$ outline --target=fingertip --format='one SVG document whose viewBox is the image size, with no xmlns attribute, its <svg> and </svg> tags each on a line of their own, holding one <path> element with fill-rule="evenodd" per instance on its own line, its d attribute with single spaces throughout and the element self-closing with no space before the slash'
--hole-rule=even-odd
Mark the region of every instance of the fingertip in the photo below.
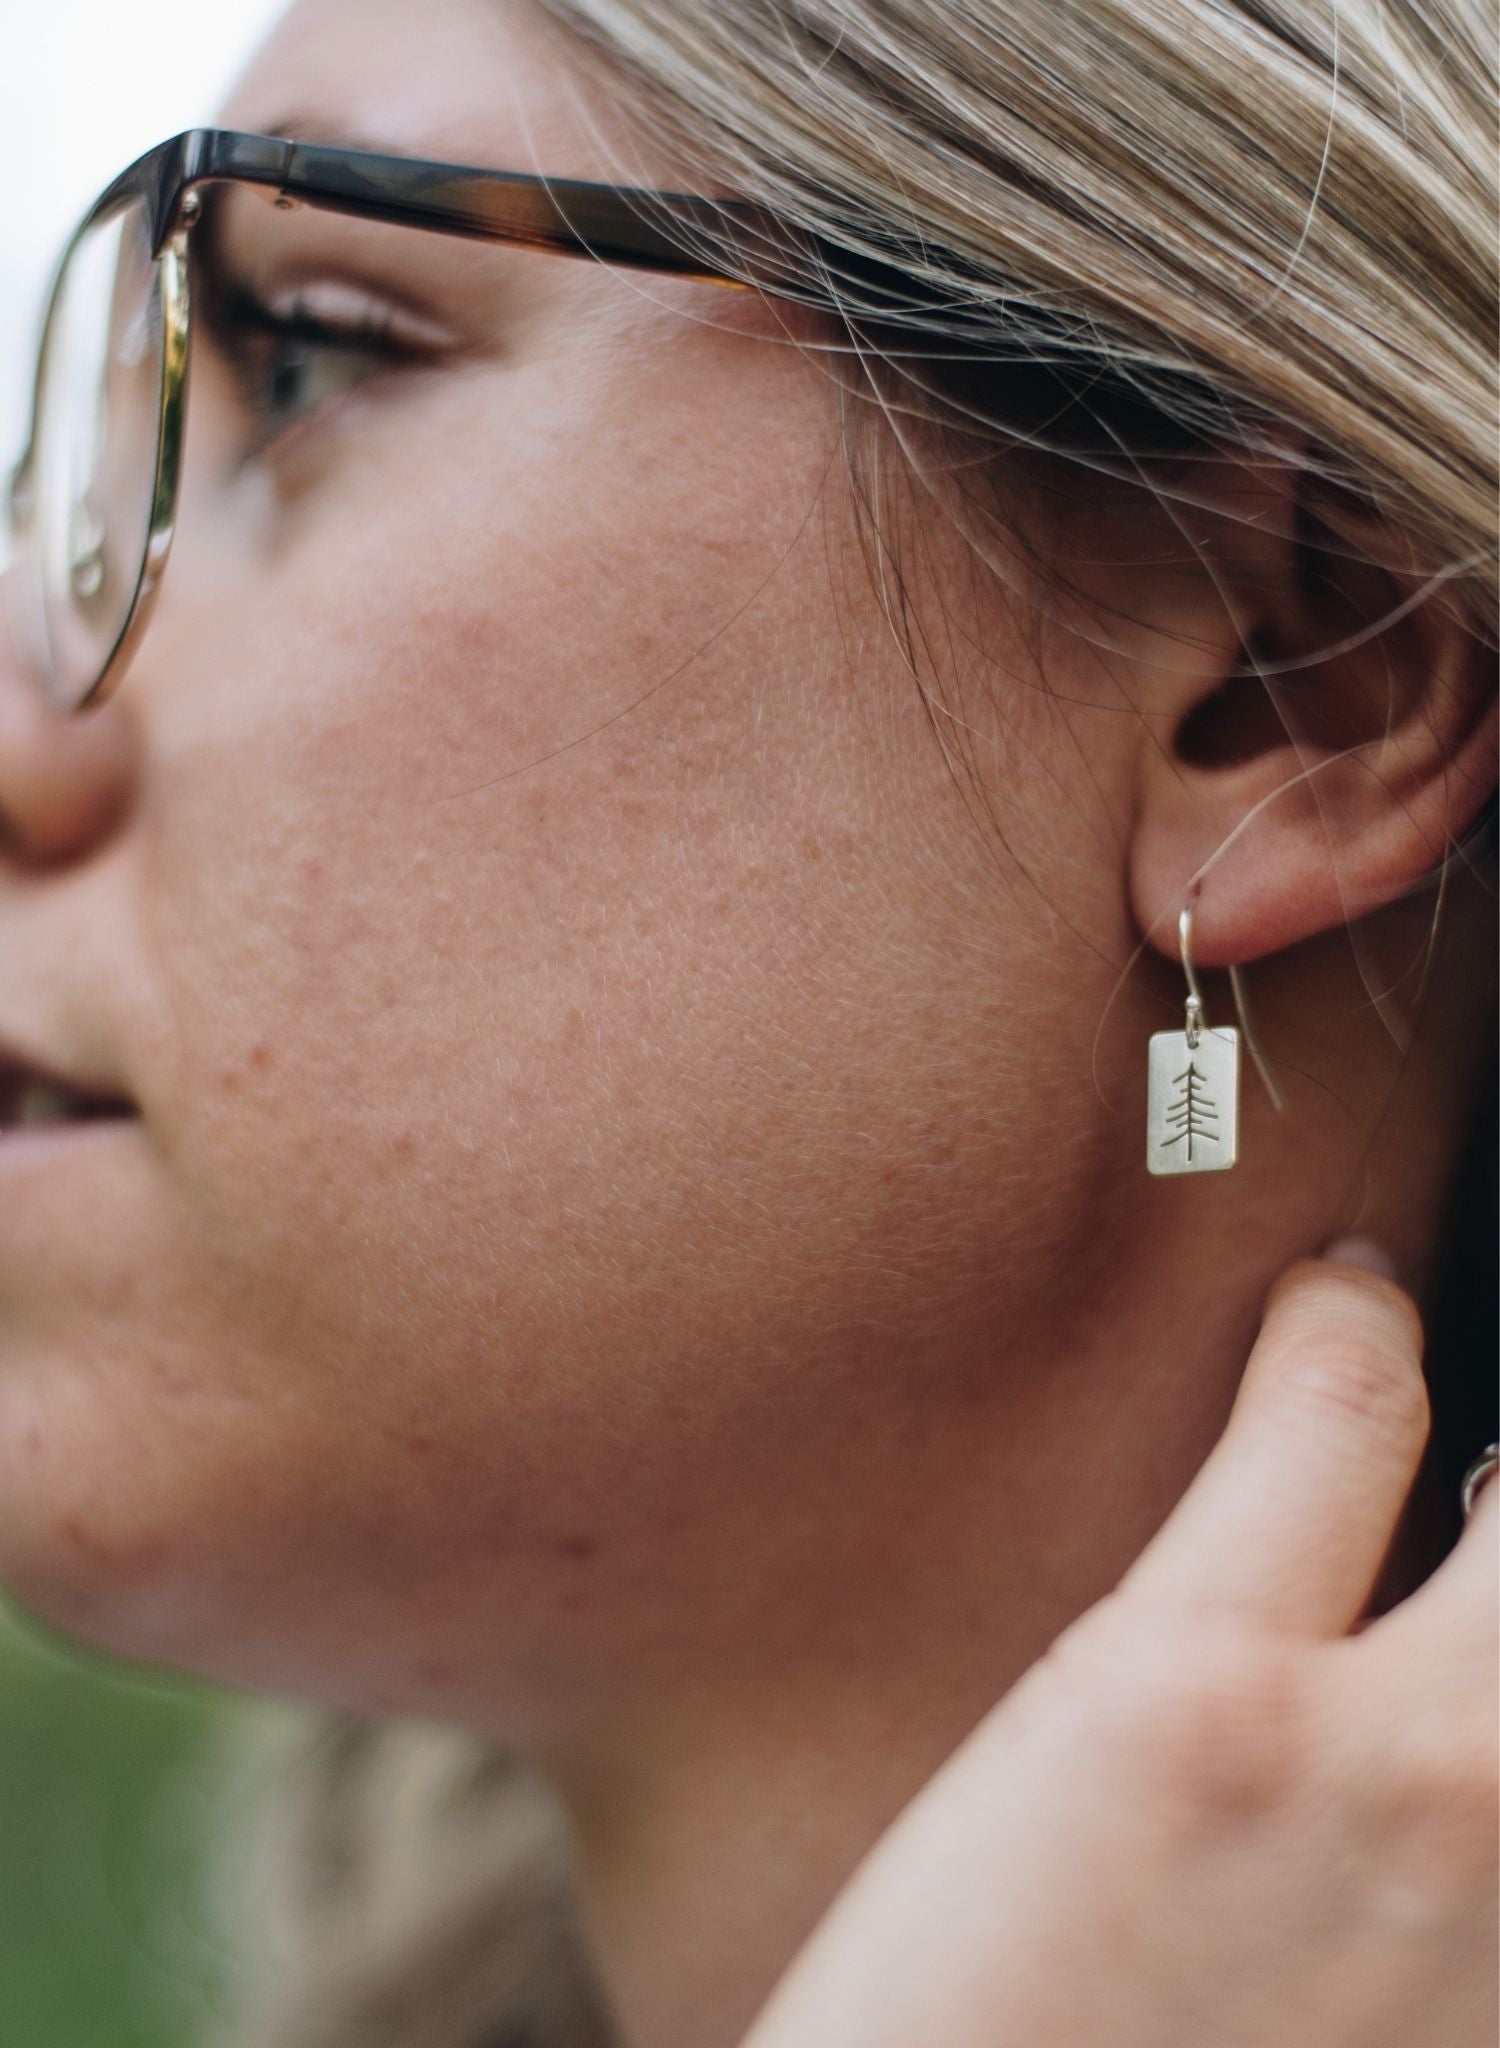
<svg viewBox="0 0 1500 2048">
<path fill-rule="evenodd" d="M 1395 1281 L 1397 1277 L 1394 1262 L 1381 1245 L 1368 1235 L 1352 1234 L 1338 1238 L 1325 1247 L 1320 1256 L 1323 1260 L 1341 1264 L 1357 1266 L 1382 1278 Z"/>
<path fill-rule="evenodd" d="M 1412 1293 L 1397 1276 L 1391 1256 L 1375 1240 L 1363 1235 L 1350 1235 L 1334 1240 L 1320 1253 L 1303 1255 L 1292 1260 L 1272 1281 L 1266 1292 L 1263 1314 L 1267 1314 L 1286 1292 L 1297 1295 L 1310 1288 L 1316 1293 L 1319 1283 L 1335 1288 L 1331 1300 L 1349 1302 L 1348 1288 L 1352 1286 L 1371 1303 L 1382 1302 L 1400 1313 L 1417 1334 L 1418 1345 L 1422 1342 L 1422 1315 Z M 1345 1269 L 1341 1272 L 1330 1272 L 1330 1266 Z"/>
<path fill-rule="evenodd" d="M 1414 1331 L 1419 1350 L 1426 1340 L 1423 1317 L 1414 1288 L 1408 1286 L 1398 1271 L 1390 1254 L 1375 1240 L 1363 1235 L 1337 1239 L 1323 1254 L 1324 1263 L 1338 1263 L 1367 1275 L 1376 1282 L 1376 1289 L 1405 1319 Z"/>
</svg>

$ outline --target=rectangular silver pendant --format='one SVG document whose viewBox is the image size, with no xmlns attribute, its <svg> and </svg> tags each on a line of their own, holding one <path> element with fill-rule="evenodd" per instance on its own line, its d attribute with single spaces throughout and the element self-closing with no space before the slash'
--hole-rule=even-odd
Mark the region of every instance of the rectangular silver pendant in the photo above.
<svg viewBox="0 0 1500 2048">
<path fill-rule="evenodd" d="M 1147 1167 L 1152 1174 L 1165 1175 L 1223 1170 L 1235 1165 L 1239 1103 L 1239 1030 L 1233 1027 L 1200 1032 L 1197 1045 L 1191 1048 L 1182 1027 L 1153 1034 L 1149 1042 L 1147 1141 Z"/>
</svg>

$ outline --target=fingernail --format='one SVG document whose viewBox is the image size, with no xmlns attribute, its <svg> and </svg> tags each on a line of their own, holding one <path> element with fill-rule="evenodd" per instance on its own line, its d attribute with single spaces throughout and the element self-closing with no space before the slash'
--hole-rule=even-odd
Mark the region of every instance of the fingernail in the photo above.
<svg viewBox="0 0 1500 2048">
<path fill-rule="evenodd" d="M 1389 1279 L 1395 1279 L 1396 1275 L 1393 1261 L 1380 1245 L 1369 1236 L 1354 1234 L 1336 1239 L 1327 1246 L 1321 1255 L 1326 1260 L 1354 1265 Z"/>
</svg>

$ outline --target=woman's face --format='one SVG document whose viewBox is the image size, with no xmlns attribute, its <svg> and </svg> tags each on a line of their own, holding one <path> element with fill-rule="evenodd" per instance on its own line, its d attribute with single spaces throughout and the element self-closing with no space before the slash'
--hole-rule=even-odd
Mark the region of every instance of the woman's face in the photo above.
<svg viewBox="0 0 1500 2048">
<path fill-rule="evenodd" d="M 119 697 L 78 734 L 8 746 L 25 686 L 9 654 L 0 668 L 0 796 L 13 841 L 0 874 L 0 1041 L 137 1105 L 135 1118 L 0 1141 L 0 1574 L 46 1618 L 123 1651 L 345 1701 L 473 1713 L 531 1733 L 811 1619 L 839 1545 L 886 1545 L 930 1433 L 980 1398 L 995 1331 L 1040 1315 L 1134 1165 L 1092 1037 L 1129 936 L 1104 821 L 1127 801 L 1131 752 L 1090 729 L 1090 768 L 1032 669 L 1024 623 L 992 605 L 981 650 L 948 636 L 958 716 L 928 713 L 887 626 L 850 503 L 834 383 L 749 294 L 273 208 L 240 193 L 224 209 L 220 262 L 273 315 L 393 332 L 399 353 L 199 332 L 181 534 L 155 623 Z M 227 109 L 229 123 L 559 175 L 611 175 L 560 38 L 494 1 L 302 0 Z M 1017 861 L 1001 857 L 956 757 L 975 762 Z M 933 541 L 917 581 L 938 591 L 952 566 Z M 670 164 L 629 162 L 633 182 L 671 183 Z"/>
</svg>

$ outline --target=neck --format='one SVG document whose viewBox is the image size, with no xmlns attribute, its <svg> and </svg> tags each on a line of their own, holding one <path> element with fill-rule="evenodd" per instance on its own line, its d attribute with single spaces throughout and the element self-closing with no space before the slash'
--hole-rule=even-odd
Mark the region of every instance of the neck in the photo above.
<svg viewBox="0 0 1500 2048">
<path fill-rule="evenodd" d="M 950 1380 L 967 1392 L 937 1403 L 917 1373 L 910 1407 L 875 1430 L 849 1429 L 847 1461 L 822 1473 L 823 1523 L 815 1501 L 785 1500 L 767 1521 L 794 1536 L 739 1552 L 725 1606 L 742 1615 L 746 1577 L 755 1574 L 754 1626 L 706 1632 L 715 1654 L 644 1711 L 625 1710 L 568 1755 L 547 1760 L 578 1832 L 585 1918 L 626 2048 L 733 2048 L 857 1863 L 968 1732 L 1076 1617 L 1109 1591 L 1167 1517 L 1224 1427 L 1257 1328 L 1265 1289 L 1288 1262 L 1356 1224 L 1384 1241 L 1420 1298 L 1439 1248 L 1434 1240 L 1487 1038 L 1437 1014 L 1423 1031 L 1448 1057 L 1405 1062 L 1400 1089 L 1370 1088 L 1352 1202 L 1349 1154 L 1332 1157 L 1324 1180 L 1289 1163 L 1308 1134 L 1260 1106 L 1236 1181 L 1220 1180 L 1214 1202 L 1145 1203 L 1127 1187 L 1093 1203 L 1067 1256 L 1068 1286 L 1048 1285 L 1044 1305 L 1006 1303 L 992 1325 L 968 1338 L 974 1362 Z M 1297 1046 L 1296 1027 L 1272 1022 L 1274 999 L 1258 1006 L 1268 1042 Z M 1293 1006 L 1310 1002 L 1305 970 Z M 1472 1040 L 1476 1060 L 1452 1056 Z"/>
<path fill-rule="evenodd" d="M 1209 1261 L 1207 1275 L 1180 1287 L 1173 1304 L 1138 1299 L 1131 1313 L 1152 1341 L 1122 1347 L 1126 1302 L 1103 1310 L 1093 1347 L 1014 1359 L 999 1392 L 943 1426 L 907 1430 L 887 1460 L 828 1477 L 842 1499 L 863 1500 L 866 1510 L 754 1639 L 740 1663 L 686 1687 L 649 1721 L 551 1767 L 577 1827 L 588 1928 L 628 2048 L 732 2048 L 862 1856 L 967 1733 L 1072 1619 L 1108 1591 L 1165 1517 L 1223 1426 L 1254 1328 L 1263 1276 L 1229 1292 Z"/>
</svg>

